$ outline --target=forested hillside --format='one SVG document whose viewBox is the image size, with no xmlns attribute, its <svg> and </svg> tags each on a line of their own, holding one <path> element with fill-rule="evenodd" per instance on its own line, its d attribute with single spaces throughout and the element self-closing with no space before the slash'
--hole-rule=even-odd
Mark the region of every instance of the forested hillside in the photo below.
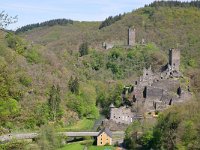
<svg viewBox="0 0 200 150">
<path fill-rule="evenodd" d="M 93 49 L 85 48 L 89 49 L 89 54 L 81 56 L 79 51 L 72 52 L 64 51 L 60 54 L 56 51 L 48 50 L 43 46 L 30 44 L 12 33 L 8 33 L 1 31 L 1 40 L 3 44 L 1 45 L 2 71 L 2 77 L 5 82 L 6 89 L 2 90 L 2 98 L 7 97 L 11 98 L 13 101 L 13 112 L 7 112 L 7 103 L 2 104 L 2 127 L 9 128 L 10 130 L 18 128 L 16 122 L 20 124 L 20 128 L 34 129 L 50 121 L 60 120 L 64 126 L 72 121 L 73 122 L 84 117 L 94 119 L 98 117 L 99 111 L 98 103 L 103 106 L 105 114 L 111 102 L 117 103 L 115 105 L 120 105 L 121 98 L 120 98 L 124 83 L 121 81 L 132 77 L 136 77 L 140 72 L 138 71 L 145 66 L 151 64 L 158 68 L 166 62 L 165 54 L 164 56 L 155 45 L 150 43 L 145 46 L 140 46 L 125 51 L 123 48 L 115 48 L 110 51 L 101 52 Z M 59 104 L 55 104 L 57 108 L 52 110 L 54 101 Z M 137 59 L 132 58 L 137 55 Z M 70 119 L 71 115 L 74 117 Z"/>
<path fill-rule="evenodd" d="M 172 108 L 162 114 L 156 126 L 150 129 L 145 130 L 144 136 L 138 141 L 132 138 L 132 134 L 126 134 L 127 145 L 132 148 L 139 144 L 148 149 L 151 148 L 159 149 L 164 148 L 185 148 L 198 149 L 200 144 L 199 129 L 200 131 L 199 119 L 200 65 L 200 15 L 199 2 L 192 4 L 167 2 L 159 3 L 155 3 L 136 10 L 114 19 L 109 23 L 100 28 L 103 22 L 82 22 L 67 20 L 64 24 L 55 23 L 51 26 L 34 24 L 33 27 L 27 26 L 23 28 L 19 29 L 17 33 L 11 33 L 4 30 L 0 31 L 0 118 L 0 134 L 25 130 L 38 130 L 42 125 L 55 123 L 58 130 L 88 130 L 92 128 L 95 119 L 101 114 L 108 115 L 108 106 L 112 103 L 119 107 L 121 103 L 121 95 L 124 85 L 130 85 L 134 79 L 140 75 L 142 68 L 152 66 L 154 71 L 167 63 L 167 50 L 172 47 L 181 49 L 181 70 L 184 76 L 188 77 L 194 98 L 189 103 L 177 108 Z M 134 47 L 130 48 L 124 47 L 127 43 L 127 28 L 133 25 L 136 29 L 136 40 L 138 44 Z M 115 43 L 114 48 L 105 51 L 102 47 L 102 42 L 108 42 Z M 79 127 L 74 126 L 80 121 L 86 121 L 87 126 Z M 137 125 L 133 125 L 128 129 L 129 133 L 134 133 Z M 145 39 L 145 44 L 141 44 L 142 39 Z M 140 130 L 141 126 L 136 129 Z M 159 135 L 160 139 L 156 139 Z"/>
<path fill-rule="evenodd" d="M 100 24 L 91 22 L 90 23 L 84 22 L 77 22 L 72 25 L 62 26 L 55 26 L 47 28 L 39 28 L 25 33 L 22 35 L 31 41 L 45 45 L 49 49 L 59 50 L 59 52 L 65 49 L 69 51 L 78 49 L 78 45 L 86 41 L 90 43 L 93 48 L 99 49 L 104 41 L 111 42 L 124 45 L 127 44 L 127 30 L 129 26 L 135 26 L 136 30 L 136 39 L 139 44 L 142 40 L 142 38 L 147 42 L 153 42 L 163 51 L 167 51 L 169 47 L 179 47 L 182 51 L 182 56 L 188 56 L 182 61 L 185 65 L 192 62 L 196 65 L 200 63 L 197 60 L 196 50 L 198 47 L 199 43 L 197 39 L 199 38 L 199 9 L 195 7 L 174 7 L 162 6 L 154 7 L 152 6 L 139 9 L 131 13 L 127 13 L 122 19 L 107 27 L 103 28 L 100 31 L 98 28 Z M 194 62 L 195 60 L 198 62 Z"/>
</svg>

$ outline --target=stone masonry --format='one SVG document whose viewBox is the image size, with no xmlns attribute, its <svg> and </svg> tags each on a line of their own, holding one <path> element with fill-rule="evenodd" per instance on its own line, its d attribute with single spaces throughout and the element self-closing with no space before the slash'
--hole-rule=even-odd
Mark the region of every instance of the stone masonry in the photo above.
<svg viewBox="0 0 200 150">
<path fill-rule="evenodd" d="M 136 37 L 135 32 L 135 28 L 134 27 L 130 27 L 128 30 L 128 46 L 134 46 L 135 44 L 135 35 Z"/>
</svg>

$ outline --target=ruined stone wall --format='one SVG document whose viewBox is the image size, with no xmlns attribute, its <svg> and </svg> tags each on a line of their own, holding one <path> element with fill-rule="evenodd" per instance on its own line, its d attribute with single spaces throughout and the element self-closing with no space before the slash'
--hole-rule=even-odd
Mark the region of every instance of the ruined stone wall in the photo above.
<svg viewBox="0 0 200 150">
<path fill-rule="evenodd" d="M 157 100 L 155 99 L 160 100 L 163 95 L 163 89 L 162 89 L 155 87 L 148 86 L 146 91 L 146 95 L 147 99 L 154 99 Z"/>
<path fill-rule="evenodd" d="M 143 101 L 145 97 L 144 98 L 144 93 L 143 93 L 145 89 L 145 87 L 139 85 L 139 86 L 134 87 L 134 90 L 133 95 L 135 95 L 136 100 L 141 101 Z"/>
<path fill-rule="evenodd" d="M 120 123 L 129 124 L 133 121 L 133 112 L 132 114 L 131 109 L 125 107 L 121 107 L 119 108 L 111 108 L 110 113 L 110 119 L 116 122 L 116 123 Z"/>
<path fill-rule="evenodd" d="M 103 48 L 107 50 L 113 48 L 114 46 L 114 44 L 110 43 L 104 42 L 102 46 L 103 46 Z"/>
<path fill-rule="evenodd" d="M 169 52 L 169 64 L 172 68 L 172 70 L 176 70 L 179 71 L 180 61 L 180 50 L 178 49 L 170 49 Z"/>
<path fill-rule="evenodd" d="M 177 90 L 180 85 L 179 81 L 177 80 L 170 79 L 172 80 L 168 79 L 164 79 L 157 82 L 155 82 L 151 85 L 154 87 L 156 87 L 162 89 L 167 90 L 167 91 L 176 93 Z"/>
</svg>

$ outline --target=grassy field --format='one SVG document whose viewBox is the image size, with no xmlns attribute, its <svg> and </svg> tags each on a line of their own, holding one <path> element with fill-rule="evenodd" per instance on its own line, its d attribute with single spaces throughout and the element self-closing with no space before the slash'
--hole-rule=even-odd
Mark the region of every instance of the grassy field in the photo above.
<svg viewBox="0 0 200 150">
<path fill-rule="evenodd" d="M 59 150 L 83 150 L 85 146 L 80 144 L 81 143 L 75 143 L 73 144 L 69 144 L 62 148 L 58 149 Z M 116 148 L 112 146 L 88 146 L 88 148 L 87 146 L 88 150 L 113 150 Z"/>
<path fill-rule="evenodd" d="M 78 143 L 74 144 L 69 144 L 62 148 L 58 149 L 59 150 L 83 150 L 84 149 L 84 145 L 82 145 Z"/>
<path fill-rule="evenodd" d="M 84 131 L 88 130 L 88 131 L 92 129 L 94 125 L 95 120 L 94 120 L 83 118 L 83 119 L 77 122 L 76 123 L 76 124 L 69 125 L 68 127 L 61 129 L 61 131 Z"/>
<path fill-rule="evenodd" d="M 111 146 L 89 146 L 88 149 L 91 150 L 112 150 L 117 149 L 115 147 Z"/>
</svg>

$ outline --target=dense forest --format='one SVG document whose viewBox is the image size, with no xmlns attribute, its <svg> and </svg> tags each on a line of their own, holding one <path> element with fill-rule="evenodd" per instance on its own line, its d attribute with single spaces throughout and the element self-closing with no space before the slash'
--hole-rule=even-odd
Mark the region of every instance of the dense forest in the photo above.
<svg viewBox="0 0 200 150">
<path fill-rule="evenodd" d="M 16 33 L 23 32 L 34 29 L 35 28 L 47 26 L 62 25 L 73 24 L 73 20 L 67 19 L 55 19 L 47 21 L 41 23 L 37 23 L 24 26 L 19 28 L 15 31 Z"/>
<path fill-rule="evenodd" d="M 154 1 L 154 2 L 148 5 L 146 5 L 146 7 L 150 6 L 151 7 L 160 7 L 158 6 L 165 7 L 195 7 L 200 8 L 200 2 L 198 1 L 193 1 L 187 2 L 189 1 L 184 2 L 178 1 Z"/>
<path fill-rule="evenodd" d="M 1 30 L 0 33 L 0 124 L 0 134 L 4 134 L 12 132 L 29 131 L 37 131 L 42 133 L 40 138 L 45 142 L 38 142 L 36 147 L 48 147 L 52 143 L 52 139 L 57 139 L 54 130 L 59 131 L 69 131 L 89 130 L 93 128 L 94 122 L 101 114 L 108 116 L 109 106 L 112 102 L 117 106 L 121 106 L 121 93 L 125 85 L 130 85 L 140 75 L 143 68 L 151 65 L 154 71 L 159 70 L 161 66 L 167 63 L 167 52 L 169 48 L 175 47 L 181 49 L 181 71 L 185 77 L 180 82 L 189 82 L 193 95 L 193 99 L 188 103 L 172 107 L 159 115 L 158 122 L 154 125 L 147 125 L 141 122 L 136 122 L 127 128 L 125 142 L 129 149 L 134 149 L 142 146 L 145 149 L 200 149 L 199 101 L 200 83 L 200 58 L 200 44 L 199 40 L 200 36 L 200 17 L 199 2 L 180 2 L 172 1 L 166 2 L 162 1 L 153 3 L 144 7 L 116 18 L 114 17 L 104 25 L 99 22 L 75 22 L 68 20 L 54 20 L 49 22 L 38 24 L 29 25 L 16 31 L 18 34 Z M 130 48 L 125 47 L 127 40 L 127 30 L 130 25 L 136 27 L 136 36 L 137 46 Z M 19 147 L 27 146 L 26 143 L 17 144 L 12 142 L 13 145 L 2 145 L 4 149 L 12 149 Z M 115 43 L 115 46 L 109 50 L 102 49 L 101 44 L 106 41 Z M 60 142 L 55 140 L 54 146 L 48 149 L 54 149 L 60 146 Z M 135 138 L 138 132 L 144 132 L 140 138 Z M 51 139 L 48 136 L 48 132 L 54 133 Z M 145 39 L 145 44 L 140 44 L 142 39 Z M 53 129 L 47 125 L 55 124 Z M 104 28 L 99 30 L 100 25 Z"/>
<path fill-rule="evenodd" d="M 123 17 L 124 15 L 125 17 L 125 13 L 122 15 L 120 14 L 113 17 L 114 16 L 110 16 L 103 21 L 101 23 L 99 27 L 99 29 L 101 29 L 107 26 L 109 26 L 117 21 L 121 20 Z"/>
</svg>

